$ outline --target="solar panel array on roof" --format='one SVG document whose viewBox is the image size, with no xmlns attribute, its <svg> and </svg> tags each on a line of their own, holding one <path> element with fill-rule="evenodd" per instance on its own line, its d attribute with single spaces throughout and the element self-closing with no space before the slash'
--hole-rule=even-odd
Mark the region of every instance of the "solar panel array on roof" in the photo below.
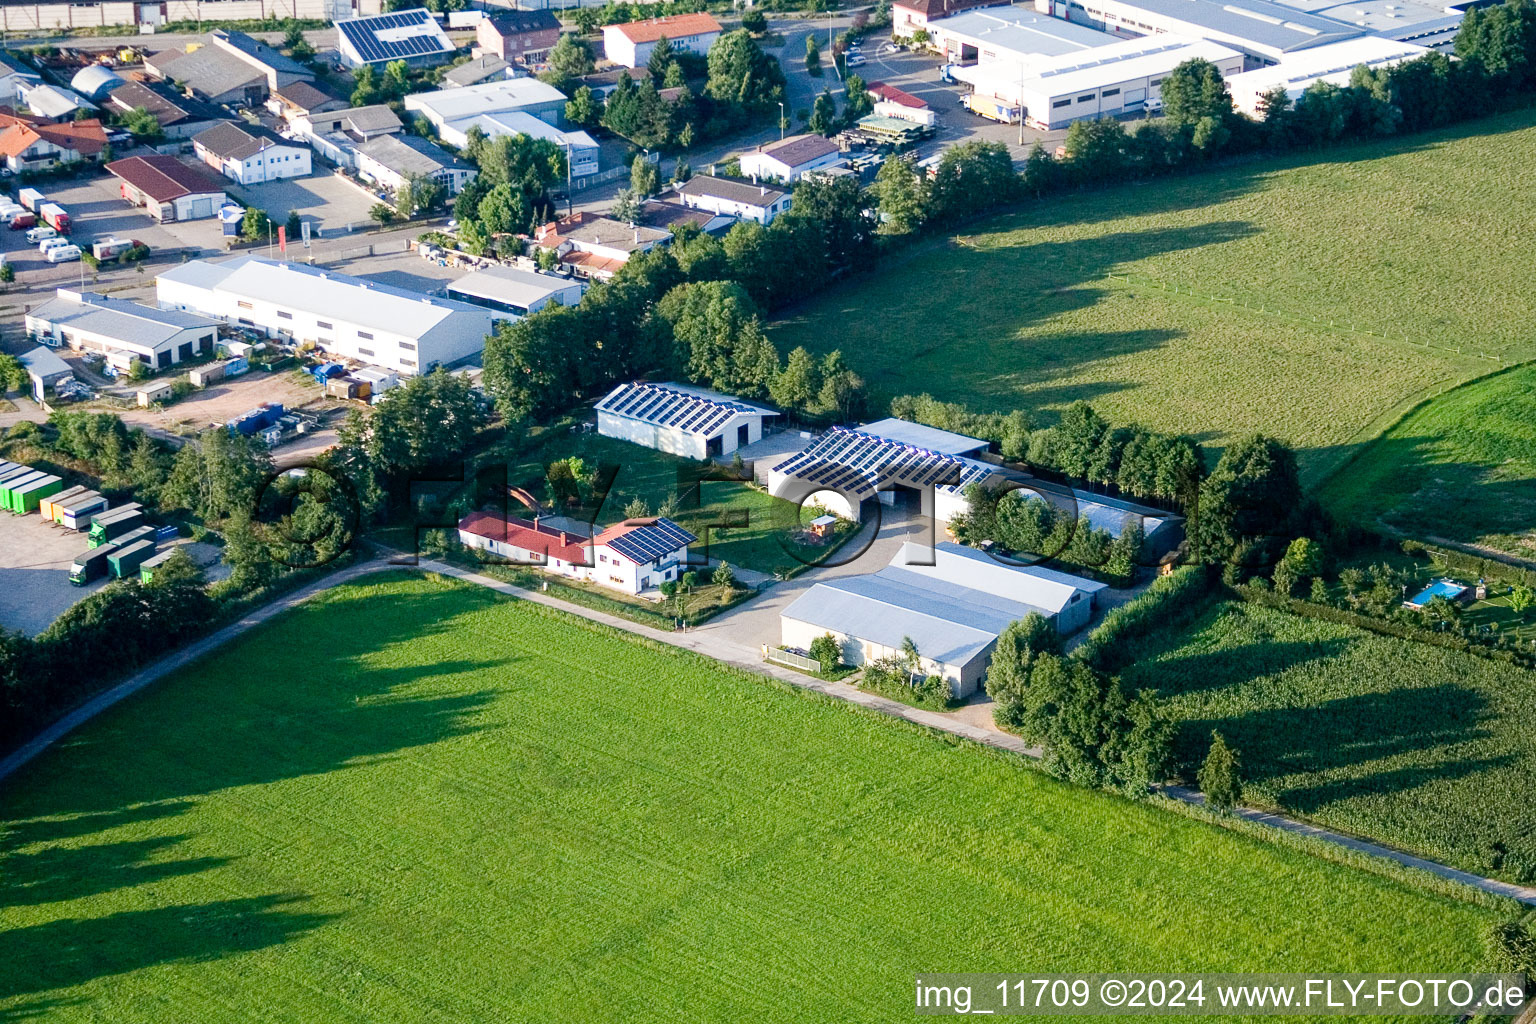
<svg viewBox="0 0 1536 1024">
<path fill-rule="evenodd" d="M 691 434 L 710 435 L 738 414 L 763 412 L 744 403 L 708 398 L 655 384 L 637 383 L 622 386 L 598 403 L 597 409 L 661 426 L 672 427 Z"/>
<path fill-rule="evenodd" d="M 834 427 L 803 451 L 777 468 L 775 472 L 862 499 L 870 498 L 883 486 L 894 483 L 916 488 L 952 484 L 963 478 L 969 466 L 964 460 L 847 428 Z"/>
<path fill-rule="evenodd" d="M 631 529 L 605 542 L 600 536 L 598 541 L 637 563 L 649 563 L 670 554 L 695 541 L 696 537 L 669 519 L 658 517 L 654 522 Z"/>
<path fill-rule="evenodd" d="M 419 10 L 409 11 L 339 21 L 335 24 L 363 61 L 371 63 L 447 52 L 452 49 L 451 44 L 445 46 L 445 39 L 429 11 Z M 421 29 L 417 32 L 401 33 L 400 29 Z"/>
</svg>

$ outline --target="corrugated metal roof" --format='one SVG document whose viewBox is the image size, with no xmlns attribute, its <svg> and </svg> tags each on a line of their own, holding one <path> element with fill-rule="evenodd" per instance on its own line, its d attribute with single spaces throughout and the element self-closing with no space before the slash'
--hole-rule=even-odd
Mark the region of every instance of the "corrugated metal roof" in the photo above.
<svg viewBox="0 0 1536 1024">
<path fill-rule="evenodd" d="M 28 316 L 67 328 L 93 333 L 124 342 L 152 348 L 170 341 L 185 329 L 218 327 L 220 321 L 179 310 L 165 310 L 125 300 L 87 292 L 81 293 L 60 289 L 57 296 L 30 312 Z"/>
<path fill-rule="evenodd" d="M 923 547 L 909 542 L 893 557 L 890 565 L 932 580 L 943 581 L 992 594 L 1039 609 L 1046 614 L 1057 613 L 1068 606 L 1076 593 L 1091 595 L 1108 588 L 1106 584 L 1040 566 L 1010 564 L 977 549 L 946 541 L 935 544 L 930 552 Z"/>
</svg>

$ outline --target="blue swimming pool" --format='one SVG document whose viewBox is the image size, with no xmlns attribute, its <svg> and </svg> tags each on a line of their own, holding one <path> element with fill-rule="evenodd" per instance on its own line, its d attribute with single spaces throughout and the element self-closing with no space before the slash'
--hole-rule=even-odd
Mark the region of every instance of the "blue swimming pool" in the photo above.
<svg viewBox="0 0 1536 1024">
<path fill-rule="evenodd" d="M 1422 608 L 1432 599 L 1437 596 L 1442 596 L 1454 601 L 1467 591 L 1468 587 L 1447 579 L 1436 581 L 1408 601 L 1407 604 L 1416 608 Z"/>
</svg>

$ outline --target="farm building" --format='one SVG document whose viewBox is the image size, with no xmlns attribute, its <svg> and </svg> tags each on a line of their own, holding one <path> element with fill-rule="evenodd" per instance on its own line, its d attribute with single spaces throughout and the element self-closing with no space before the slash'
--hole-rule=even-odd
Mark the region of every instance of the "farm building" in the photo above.
<svg viewBox="0 0 1536 1024">
<path fill-rule="evenodd" d="M 971 109 L 980 111 L 977 101 L 988 100 L 995 103 L 995 119 L 1016 123 L 1022 105 L 1025 123 L 1040 130 L 1059 129 L 1077 120 L 1161 110 L 1161 82 L 1178 64 L 1195 59 L 1207 60 L 1228 76 L 1239 74 L 1246 63 L 1244 54 L 1216 42 L 1163 35 L 1116 41 L 1090 51 L 1037 60 L 1025 68 L 1006 60 L 956 69 L 953 77 L 973 85 Z"/>
<path fill-rule="evenodd" d="M 599 434 L 677 455 L 701 460 L 722 457 L 762 438 L 765 419 L 779 414 L 725 395 L 683 384 L 622 383 L 596 404 Z"/>
<path fill-rule="evenodd" d="M 539 310 L 550 304 L 573 305 L 579 301 L 584 291 L 583 283 L 572 278 L 516 269 L 502 265 L 493 265 L 472 273 L 449 284 L 446 289 L 448 297 L 505 314 L 510 314 L 510 318 L 521 318 Z"/>
<path fill-rule="evenodd" d="M 816 503 L 849 520 L 860 521 L 864 501 L 875 500 L 888 506 L 915 499 L 920 513 L 944 522 L 965 506 L 962 490 L 974 482 L 984 482 L 997 473 L 996 467 L 967 456 L 987 448 L 987 442 L 899 419 L 886 419 L 854 429 L 835 427 L 815 439 L 808 447 L 783 459 L 768 472 L 769 493 L 789 501 Z"/>
<path fill-rule="evenodd" d="M 905 544 L 886 567 L 871 574 L 835 578 L 816 583 L 781 612 L 781 636 L 784 646 L 808 651 L 815 638 L 830 633 L 841 645 L 845 664 L 864 665 L 884 657 L 898 656 L 907 637 L 917 645 L 922 672 L 948 678 L 957 698 L 975 693 L 984 679 L 997 638 L 1008 625 L 1038 612 L 1065 635 L 1087 625 L 1101 584 L 1056 572 L 1002 563 L 979 551 L 941 542 L 929 553 L 917 545 Z"/>
<path fill-rule="evenodd" d="M 442 184 L 449 195 L 457 195 L 479 172 L 474 166 L 425 139 L 410 134 L 383 134 L 356 147 L 356 168 L 359 176 L 391 191 L 399 190 L 410 177 L 429 179 Z"/>
<path fill-rule="evenodd" d="M 395 60 L 403 60 L 411 67 L 422 67 L 444 62 L 457 49 L 429 10 L 418 8 L 366 16 L 339 19 L 334 23 L 338 33 L 338 49 L 342 62 L 352 67 L 371 65 L 379 69 Z"/>
<path fill-rule="evenodd" d="M 698 538 L 668 518 L 660 517 L 625 520 L 590 537 L 543 522 L 476 512 L 464 518 L 458 525 L 460 543 L 518 564 L 534 565 L 550 573 L 636 595 L 657 589 L 664 583 L 677 580 L 687 563 L 687 547 Z"/>
<path fill-rule="evenodd" d="M 809 134 L 791 137 L 780 142 L 760 147 L 741 156 L 740 165 L 743 175 L 755 179 L 768 179 L 792 184 L 808 172 L 842 165 L 845 161 L 836 143 L 819 135 Z"/>
<path fill-rule="evenodd" d="M 1167 34 L 1222 43 L 1249 56 L 1245 67 L 1250 70 L 1266 63 L 1280 62 L 1294 52 L 1364 36 L 1366 28 L 1331 17 L 1314 14 L 1271 0 L 1067 0 L 1052 0 L 1053 6 L 1063 11 L 1070 21 L 1126 36 Z"/>
<path fill-rule="evenodd" d="M 219 260 L 195 260 L 161 273 L 157 279 L 157 302 L 162 308 L 189 310 L 301 342 L 310 341 L 328 353 L 412 375 L 465 360 L 479 353 L 492 329 L 493 314 L 482 308 L 300 264 L 279 262 L 251 255 Z"/>
<path fill-rule="evenodd" d="M 1355 66 L 1375 68 L 1390 66 L 1420 57 L 1431 51 L 1416 43 L 1388 40 L 1372 34 L 1354 39 L 1301 51 L 1288 56 L 1279 64 L 1229 76 L 1228 86 L 1235 108 L 1251 115 L 1259 116 L 1262 97 L 1278 87 L 1284 87 L 1290 99 L 1295 102 L 1313 83 L 1324 82 L 1343 87 L 1349 85 Z"/>
<path fill-rule="evenodd" d="M 654 48 L 662 37 L 667 38 L 675 50 L 704 56 L 721 34 L 721 25 L 710 15 L 703 12 L 648 19 L 641 21 L 605 26 L 603 30 L 604 50 L 608 59 L 622 66 L 633 68 L 646 65 Z"/>
<path fill-rule="evenodd" d="M 213 217 L 228 199 L 221 184 L 203 171 L 188 166 L 173 156 L 155 154 L 120 159 L 106 165 L 106 170 L 120 180 L 120 194 L 125 201 L 142 208 L 157 221 L 168 223 Z"/>
<path fill-rule="evenodd" d="M 510 63 L 515 61 L 532 62 L 542 60 L 558 41 L 561 30 L 559 19 L 549 10 L 498 10 L 476 23 L 476 42 L 480 50 Z"/>
<path fill-rule="evenodd" d="M 60 288 L 54 298 L 25 314 L 27 334 L 51 346 L 66 346 L 75 350 L 103 355 L 114 368 L 126 372 L 136 359 L 157 370 L 213 352 L 221 322 L 205 316 L 148 306 L 122 299 L 89 292 Z"/>
<path fill-rule="evenodd" d="M 307 146 L 286 140 L 266 128 L 247 123 L 223 122 L 201 132 L 193 138 L 194 151 L 198 158 L 235 182 L 244 185 L 304 176 L 311 173 L 311 151 Z"/>
<path fill-rule="evenodd" d="M 185 96 L 166 83 L 130 81 L 120 85 L 109 94 L 104 106 L 123 115 L 141 108 L 156 119 L 166 137 L 172 139 L 188 138 L 227 118 L 227 113 L 208 103 Z"/>
<path fill-rule="evenodd" d="M 48 347 L 40 346 L 23 353 L 18 357 L 27 370 L 30 379 L 32 399 L 40 402 L 44 400 L 47 391 L 64 381 L 73 379 L 73 371 L 69 365 Z"/>
<path fill-rule="evenodd" d="M 791 197 L 787 191 L 741 180 L 707 175 L 696 175 L 675 187 L 676 200 L 686 207 L 704 210 L 715 214 L 754 221 L 765 225 L 790 207 Z"/>
</svg>

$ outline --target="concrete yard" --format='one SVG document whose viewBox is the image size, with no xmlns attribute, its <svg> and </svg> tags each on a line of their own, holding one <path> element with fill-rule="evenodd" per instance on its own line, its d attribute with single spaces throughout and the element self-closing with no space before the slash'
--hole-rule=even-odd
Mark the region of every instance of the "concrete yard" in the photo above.
<svg viewBox="0 0 1536 1024">
<path fill-rule="evenodd" d="M 284 224 L 290 211 L 296 211 L 326 238 L 333 238 L 352 230 L 373 227 L 369 211 L 378 201 L 338 175 L 330 173 L 318 173 L 308 176 L 243 186 L 223 178 L 227 190 L 247 203 L 266 211 L 276 224 Z M 292 239 L 289 246 L 298 247 L 300 240 Z"/>
<path fill-rule="evenodd" d="M 232 379 L 218 381 L 162 409 L 135 408 L 121 411 L 119 416 L 131 427 L 137 426 L 179 435 L 194 434 L 215 423 L 224 423 L 265 402 L 281 402 L 289 411 L 314 404 L 314 412 L 324 408 L 325 400 L 319 385 L 295 372 L 280 372 L 272 374 L 257 370 Z"/>
</svg>

